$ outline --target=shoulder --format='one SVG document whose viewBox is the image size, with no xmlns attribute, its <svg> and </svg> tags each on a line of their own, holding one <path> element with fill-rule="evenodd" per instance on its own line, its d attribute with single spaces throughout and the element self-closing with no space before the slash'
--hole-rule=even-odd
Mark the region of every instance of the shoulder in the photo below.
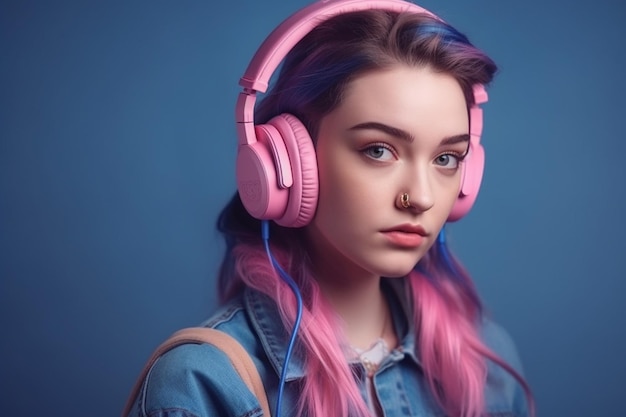
<svg viewBox="0 0 626 417">
<path fill-rule="evenodd" d="M 177 347 L 164 354 L 155 364 L 146 380 L 145 389 L 141 404 L 146 416 L 166 416 L 165 412 L 179 411 L 180 416 L 253 416 L 262 414 L 257 400 L 236 372 L 225 353 L 210 344 L 186 344 Z"/>
<path fill-rule="evenodd" d="M 253 417 L 263 415 L 258 400 L 243 381 L 233 366 L 227 354 L 215 346 L 205 343 L 186 343 L 177 346 L 162 354 L 150 369 L 133 408 L 133 416 L 168 417 L 201 417 L 206 416 Z M 233 336 L 248 351 L 254 350 L 250 344 L 254 337 L 253 333 L 247 324 L 246 313 L 238 303 L 232 303 L 223 307 L 210 319 L 204 323 L 205 327 L 216 328 Z"/>
<path fill-rule="evenodd" d="M 481 327 L 481 335 L 484 342 L 489 348 L 507 363 L 515 369 L 518 373 L 523 374 L 523 369 L 522 364 L 515 342 L 507 330 L 497 323 L 488 318 L 484 318 Z"/>
<path fill-rule="evenodd" d="M 500 365 L 488 360 L 487 367 L 488 373 L 487 377 L 486 396 L 487 407 L 491 411 L 495 411 L 495 415 L 528 416 L 528 407 L 526 395 L 522 386 L 514 376 Z M 523 378 L 523 368 L 517 348 L 509 332 L 501 326 L 489 319 L 484 319 L 481 328 L 481 333 L 483 340 L 487 347 L 514 370 L 519 376 Z"/>
</svg>

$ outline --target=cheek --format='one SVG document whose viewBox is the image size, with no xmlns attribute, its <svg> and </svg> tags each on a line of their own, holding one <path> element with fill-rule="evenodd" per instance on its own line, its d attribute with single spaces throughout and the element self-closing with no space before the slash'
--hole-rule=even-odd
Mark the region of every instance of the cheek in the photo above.
<svg viewBox="0 0 626 417">
<path fill-rule="evenodd" d="M 319 167 L 319 193 L 318 212 L 331 214 L 336 213 L 335 217 L 343 217 L 345 210 L 349 209 L 349 201 L 354 197 L 352 194 L 355 188 L 346 171 L 336 164 L 328 163 L 332 161 L 322 160 Z"/>
<path fill-rule="evenodd" d="M 345 151 L 340 149 L 329 155 L 320 155 L 318 159 L 320 194 L 318 204 L 317 215 L 322 217 L 325 223 L 339 227 L 344 223 L 348 223 L 358 217 L 363 217 L 363 208 L 367 209 L 367 205 L 372 202 L 371 190 L 363 173 L 349 155 L 344 155 Z"/>
<path fill-rule="evenodd" d="M 438 212 L 440 217 L 443 217 L 445 222 L 458 198 L 460 191 L 461 177 L 460 172 L 452 178 L 444 178 L 441 182 L 437 184 L 437 189 L 438 191 L 436 197 Z"/>
</svg>

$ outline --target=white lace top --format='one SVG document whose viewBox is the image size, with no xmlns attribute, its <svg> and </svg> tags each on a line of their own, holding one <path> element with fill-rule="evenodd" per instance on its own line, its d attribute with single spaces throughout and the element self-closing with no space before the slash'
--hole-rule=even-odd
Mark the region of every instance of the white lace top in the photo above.
<svg viewBox="0 0 626 417">
<path fill-rule="evenodd" d="M 382 362 L 390 352 L 387 344 L 383 338 L 378 338 L 367 350 L 352 347 L 353 355 L 351 359 L 360 361 L 363 365 L 367 373 L 366 384 L 366 389 L 368 394 L 367 399 L 367 404 L 373 416 L 381 417 L 383 416 L 381 407 L 379 406 L 372 379 Z"/>
</svg>

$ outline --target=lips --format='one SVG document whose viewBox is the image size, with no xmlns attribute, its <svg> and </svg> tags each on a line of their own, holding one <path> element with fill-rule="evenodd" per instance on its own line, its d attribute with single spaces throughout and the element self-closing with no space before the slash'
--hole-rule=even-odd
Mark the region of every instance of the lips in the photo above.
<svg viewBox="0 0 626 417">
<path fill-rule="evenodd" d="M 403 224 L 382 231 L 382 233 L 392 245 L 407 248 L 414 248 L 420 246 L 427 236 L 428 235 L 423 227 L 419 225 Z"/>
<path fill-rule="evenodd" d="M 390 232 L 400 232 L 407 233 L 418 234 L 424 237 L 428 235 L 425 230 L 421 225 L 403 224 L 402 225 L 398 225 L 388 229 L 384 230 L 383 229 L 383 233 Z"/>
</svg>

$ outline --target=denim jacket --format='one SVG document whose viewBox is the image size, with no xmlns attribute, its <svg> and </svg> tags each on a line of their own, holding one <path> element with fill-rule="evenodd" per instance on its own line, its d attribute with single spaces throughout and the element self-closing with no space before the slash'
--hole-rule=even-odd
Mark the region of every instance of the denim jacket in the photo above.
<svg viewBox="0 0 626 417">
<path fill-rule="evenodd" d="M 136 417 L 261 417 L 262 412 L 257 400 L 237 374 L 224 353 L 207 344 L 186 344 L 175 348 L 163 355 L 152 367 L 128 416 Z M 386 293 L 390 300 L 396 333 L 402 342 L 383 361 L 373 378 L 376 395 L 386 417 L 414 416 L 427 417 L 445 417 L 430 393 L 422 373 L 414 342 L 414 329 L 409 324 L 407 303 L 400 279 L 389 280 Z M 282 371 L 289 335 L 284 329 L 274 302 L 262 293 L 247 289 L 240 297 L 223 306 L 203 325 L 226 332 L 238 340 L 251 356 L 259 372 L 267 394 L 272 416 L 277 417 L 275 407 L 279 378 Z M 524 417 L 528 415 L 524 393 L 513 377 L 493 363 L 488 362 L 486 397 L 487 415 L 493 417 Z M 504 330 L 492 322 L 485 320 L 482 330 L 484 342 L 503 359 L 521 373 L 520 363 L 513 343 Z M 297 355 L 296 350 L 289 363 L 280 417 L 296 416 L 299 382 L 305 375 L 303 359 Z M 351 363 L 363 396 L 366 396 L 366 373 L 361 363 Z"/>
</svg>

